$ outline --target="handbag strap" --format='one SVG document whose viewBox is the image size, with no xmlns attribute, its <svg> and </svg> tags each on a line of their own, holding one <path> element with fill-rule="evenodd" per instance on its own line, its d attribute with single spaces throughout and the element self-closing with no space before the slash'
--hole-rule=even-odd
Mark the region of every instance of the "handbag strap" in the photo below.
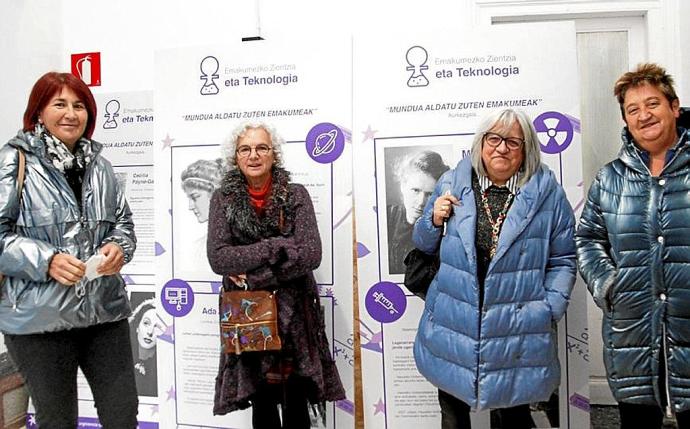
<svg viewBox="0 0 690 429">
<path fill-rule="evenodd" d="M 17 191 L 19 197 L 19 201 L 21 204 L 23 187 L 24 183 L 26 159 L 25 155 L 22 149 L 18 148 L 17 149 L 19 157 L 19 166 L 17 176 L 17 181 L 16 185 Z"/>
<path fill-rule="evenodd" d="M 25 155 L 22 149 L 18 148 L 17 149 L 19 157 L 18 163 L 19 165 L 17 176 L 17 180 L 16 187 L 19 199 L 19 206 L 21 206 L 23 186 L 24 184 L 25 170 L 25 166 L 26 162 Z M 4 280 L 4 274 L 0 273 L 0 286 Z M 11 230 L 16 231 L 16 220 Z"/>
</svg>

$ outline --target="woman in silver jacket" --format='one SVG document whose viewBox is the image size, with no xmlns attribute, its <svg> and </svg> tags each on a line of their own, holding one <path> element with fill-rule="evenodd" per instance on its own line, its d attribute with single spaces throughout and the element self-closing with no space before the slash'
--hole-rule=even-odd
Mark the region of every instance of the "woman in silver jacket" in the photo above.
<svg viewBox="0 0 690 429">
<path fill-rule="evenodd" d="M 135 428 L 138 404 L 127 319 L 131 311 L 124 282 L 118 271 L 133 257 L 136 242 L 130 209 L 119 187 L 110 163 L 99 154 L 103 146 L 89 139 L 95 127 L 96 105 L 90 90 L 83 82 L 70 74 L 50 72 L 41 77 L 33 87 L 24 116 L 23 130 L 0 149 L 0 270 L 5 276 L 0 297 L 0 327 L 8 350 L 25 380 L 35 408 L 39 428 L 75 428 L 77 424 L 77 369 L 81 368 L 90 385 L 100 421 L 104 428 Z M 22 194 L 17 193 L 20 151 L 24 153 L 26 159 Z M 90 277 L 85 277 L 88 260 Z"/>
</svg>

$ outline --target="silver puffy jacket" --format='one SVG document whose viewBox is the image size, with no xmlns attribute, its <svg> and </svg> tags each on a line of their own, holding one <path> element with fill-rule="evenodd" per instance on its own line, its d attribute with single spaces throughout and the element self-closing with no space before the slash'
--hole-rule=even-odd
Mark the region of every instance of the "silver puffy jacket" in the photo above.
<svg viewBox="0 0 690 429">
<path fill-rule="evenodd" d="M 132 259 L 136 244 L 131 212 L 124 196 L 119 187 L 111 165 L 107 160 L 98 154 L 103 146 L 92 140 L 86 150 L 93 160 L 86 169 L 82 193 L 83 213 L 79 208 L 76 198 L 64 175 L 47 161 L 43 142 L 30 132 L 21 132 L 0 149 L 0 271 L 6 276 L 1 288 L 0 307 L 0 332 L 12 334 L 25 334 L 58 331 L 120 320 L 130 316 L 131 310 L 123 279 L 120 275 L 105 276 L 85 283 L 86 295 L 80 299 L 75 292 L 75 287 L 62 285 L 48 276 L 49 262 L 57 252 L 69 253 L 85 261 L 107 242 L 114 242 L 122 247 L 126 263 Z M 18 146 L 26 155 L 25 178 L 21 203 L 16 191 L 18 167 Z"/>
</svg>

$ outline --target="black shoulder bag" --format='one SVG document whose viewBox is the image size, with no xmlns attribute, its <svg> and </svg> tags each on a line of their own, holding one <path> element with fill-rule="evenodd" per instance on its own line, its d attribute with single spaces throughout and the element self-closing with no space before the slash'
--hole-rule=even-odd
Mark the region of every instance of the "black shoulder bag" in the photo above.
<svg viewBox="0 0 690 429">
<path fill-rule="evenodd" d="M 404 285 L 409 291 L 423 299 L 425 299 L 428 289 L 432 281 L 439 269 L 440 261 L 438 250 L 432 255 L 426 253 L 414 247 L 406 256 L 404 260 L 405 269 L 404 280 Z"/>
</svg>

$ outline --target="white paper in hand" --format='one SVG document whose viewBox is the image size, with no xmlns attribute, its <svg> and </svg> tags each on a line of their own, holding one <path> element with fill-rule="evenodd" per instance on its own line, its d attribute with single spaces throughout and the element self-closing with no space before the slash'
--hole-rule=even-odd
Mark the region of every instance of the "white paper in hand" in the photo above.
<svg viewBox="0 0 690 429">
<path fill-rule="evenodd" d="M 101 253 L 92 255 L 86 262 L 85 278 L 89 281 L 91 281 L 97 278 L 102 276 L 102 274 L 98 273 L 97 268 L 106 257 Z"/>
</svg>

